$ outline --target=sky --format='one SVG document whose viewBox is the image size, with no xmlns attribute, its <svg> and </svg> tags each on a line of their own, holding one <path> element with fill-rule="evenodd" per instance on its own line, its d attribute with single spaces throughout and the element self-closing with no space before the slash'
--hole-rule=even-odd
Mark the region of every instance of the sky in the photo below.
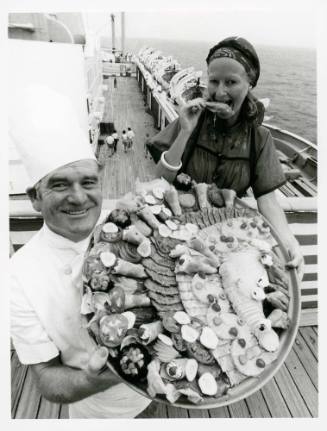
<svg viewBox="0 0 327 431">
<path fill-rule="evenodd" d="M 215 41 L 230 35 L 239 35 L 245 37 L 254 44 L 281 46 L 316 47 L 316 34 L 317 27 L 315 11 L 311 10 L 304 11 L 260 10 L 238 9 L 232 11 L 228 10 L 215 11 L 209 10 L 187 11 L 186 9 L 182 11 L 140 11 L 136 12 L 130 11 L 125 12 L 125 26 L 127 38 L 152 38 L 207 41 Z M 111 36 L 110 17 L 110 12 L 104 14 L 88 13 L 87 18 L 90 27 L 97 30 L 102 34 L 106 32 Z M 120 37 L 120 12 L 115 12 L 116 37 Z"/>
<path fill-rule="evenodd" d="M 122 10 L 126 11 L 126 38 L 153 38 L 207 41 L 211 42 L 233 34 L 242 36 L 250 40 L 254 44 L 285 46 L 316 47 L 317 19 L 324 7 L 325 0 L 136 0 L 27 0 L 2 0 L 2 4 L 11 5 L 7 10 L 13 11 L 58 12 L 84 12 L 89 15 L 89 24 L 102 33 L 105 28 L 110 35 L 110 13 L 114 13 L 117 17 L 117 37 L 120 32 L 119 27 L 119 15 Z"/>
</svg>

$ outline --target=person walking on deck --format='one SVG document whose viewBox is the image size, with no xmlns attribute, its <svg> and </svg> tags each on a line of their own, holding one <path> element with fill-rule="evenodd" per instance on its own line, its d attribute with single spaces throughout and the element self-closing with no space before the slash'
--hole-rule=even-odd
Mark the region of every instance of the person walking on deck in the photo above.
<svg viewBox="0 0 327 431">
<path fill-rule="evenodd" d="M 42 215 L 44 223 L 39 232 L 13 255 L 10 260 L 11 337 L 20 362 L 29 366 L 31 376 L 35 381 L 42 396 L 51 402 L 69 405 L 69 418 L 93 419 L 145 417 L 156 413 L 151 410 L 157 405 L 152 403 L 149 409 L 150 400 L 138 394 L 127 386 L 107 368 L 108 348 L 96 346 L 85 327 L 81 323 L 81 311 L 82 268 L 85 254 L 95 227 L 101 218 L 102 196 L 100 176 L 101 167 L 98 163 L 89 142 L 86 130 L 81 129 L 72 103 L 68 98 L 44 86 L 33 85 L 19 92 L 19 98 L 12 100 L 9 112 L 9 134 L 19 153 L 27 173 L 28 182 L 26 191 L 34 209 Z"/>
<path fill-rule="evenodd" d="M 117 151 L 117 146 L 119 139 L 117 131 L 116 132 L 115 128 L 111 136 L 114 138 L 114 153 L 118 152 Z"/>
<path fill-rule="evenodd" d="M 114 87 L 116 90 L 117 86 L 117 79 L 115 75 L 114 80 Z"/>
<path fill-rule="evenodd" d="M 149 156 L 151 160 L 151 156 L 148 149 L 148 145 L 150 140 L 150 136 L 149 133 L 146 133 L 145 141 L 144 142 L 144 146 L 145 158 L 147 158 L 149 154 Z"/>
<path fill-rule="evenodd" d="M 114 141 L 115 141 L 113 136 L 112 135 L 108 135 L 105 140 L 106 143 L 108 148 L 108 157 L 111 157 L 113 155 L 114 151 Z"/>
<path fill-rule="evenodd" d="M 129 147 L 128 137 L 126 132 L 124 129 L 122 132 L 122 141 L 124 148 L 124 152 L 126 153 Z"/>
<path fill-rule="evenodd" d="M 133 147 L 133 143 L 135 136 L 135 135 L 131 128 L 129 126 L 128 129 L 127 133 L 128 141 L 128 145 L 130 149 Z"/>
</svg>

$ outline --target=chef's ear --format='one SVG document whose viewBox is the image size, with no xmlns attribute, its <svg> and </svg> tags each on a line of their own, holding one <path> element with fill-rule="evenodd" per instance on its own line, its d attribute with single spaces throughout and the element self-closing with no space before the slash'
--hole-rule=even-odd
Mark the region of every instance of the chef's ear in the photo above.
<svg viewBox="0 0 327 431">
<path fill-rule="evenodd" d="M 40 193 L 37 186 L 32 186 L 34 187 L 29 187 L 26 189 L 26 193 L 28 196 L 31 202 L 34 209 L 39 212 L 41 211 L 40 198 Z"/>
</svg>

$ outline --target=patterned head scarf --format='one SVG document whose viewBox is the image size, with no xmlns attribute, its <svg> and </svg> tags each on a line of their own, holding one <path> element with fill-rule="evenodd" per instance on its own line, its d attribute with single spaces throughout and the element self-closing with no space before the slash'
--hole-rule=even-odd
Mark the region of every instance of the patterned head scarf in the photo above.
<svg viewBox="0 0 327 431">
<path fill-rule="evenodd" d="M 246 39 L 239 37 L 228 37 L 220 42 L 210 49 L 209 53 L 206 59 L 207 65 L 214 59 L 224 57 L 231 58 L 239 62 L 245 69 L 250 79 L 250 84 L 254 87 L 256 86 L 258 79 L 260 75 L 260 64 L 259 59 L 256 52 L 254 48 Z"/>
</svg>

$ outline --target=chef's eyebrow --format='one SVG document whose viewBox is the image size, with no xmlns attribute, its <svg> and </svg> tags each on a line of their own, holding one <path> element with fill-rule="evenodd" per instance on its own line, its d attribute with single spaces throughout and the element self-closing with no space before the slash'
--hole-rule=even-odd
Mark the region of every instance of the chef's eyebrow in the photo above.
<svg viewBox="0 0 327 431">
<path fill-rule="evenodd" d="M 54 175 L 47 179 L 46 185 L 48 186 L 51 185 L 56 182 L 67 182 L 67 178 L 63 176 L 58 175 Z"/>
<path fill-rule="evenodd" d="M 49 186 L 57 182 L 70 182 L 70 180 L 65 176 L 63 176 L 59 174 L 54 174 L 54 175 L 50 177 L 47 181 L 46 185 Z M 86 180 L 98 181 L 99 179 L 98 175 L 97 175 L 89 174 L 91 175 L 87 175 L 83 176 L 81 180 L 82 182 Z"/>
<path fill-rule="evenodd" d="M 100 178 L 96 175 L 92 175 L 94 174 L 90 175 L 85 175 L 82 179 L 82 181 L 88 180 L 92 180 L 96 181 Z"/>
</svg>

